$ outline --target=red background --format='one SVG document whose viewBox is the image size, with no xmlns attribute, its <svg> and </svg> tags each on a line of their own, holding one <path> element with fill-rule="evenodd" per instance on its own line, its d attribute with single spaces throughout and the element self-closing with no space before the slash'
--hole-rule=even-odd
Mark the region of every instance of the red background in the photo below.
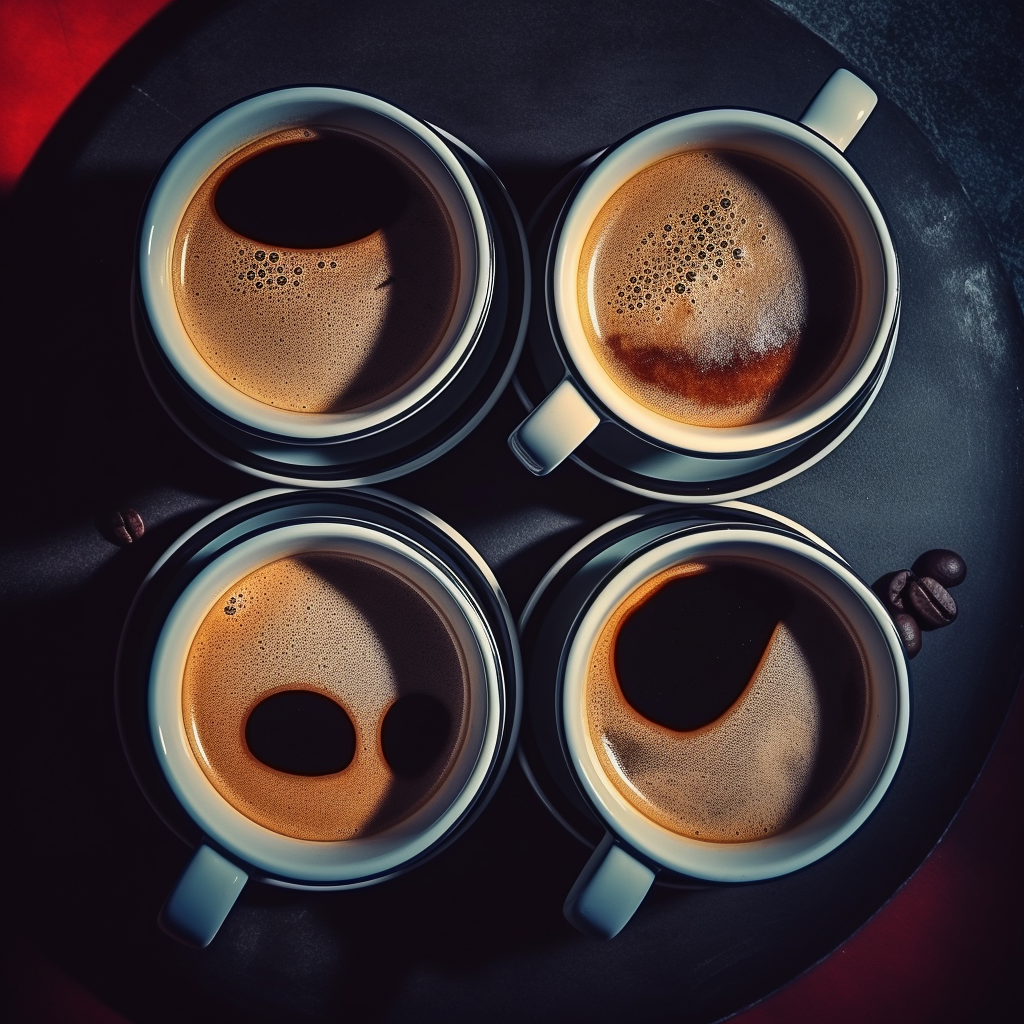
<svg viewBox="0 0 1024 1024">
<path fill-rule="evenodd" d="M 989 761 L 951 828 L 915 875 L 856 935 L 806 974 L 733 1020 L 737 1024 L 834 1024 L 990 1021 L 1021 1018 L 1020 980 L 1024 899 L 1019 850 L 1024 849 L 1019 800 L 1024 774 L 1024 703 L 1019 694 Z M 89 79 L 168 0 L 0 0 L 0 73 L 4 91 L 0 111 L 0 195 L 7 196 L 49 130 Z M 129 1024 L 39 950 L 23 948 L 14 951 L 9 997 L 18 1024 Z"/>
</svg>

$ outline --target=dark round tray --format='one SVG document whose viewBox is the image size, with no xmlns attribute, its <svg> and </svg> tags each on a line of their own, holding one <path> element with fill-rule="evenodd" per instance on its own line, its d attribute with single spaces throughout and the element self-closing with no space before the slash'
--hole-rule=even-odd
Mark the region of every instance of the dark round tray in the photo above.
<svg viewBox="0 0 1024 1024">
<path fill-rule="evenodd" d="M 742 886 L 654 892 L 622 935 L 605 945 L 578 935 L 561 918 L 561 904 L 588 852 L 547 813 L 514 767 L 484 814 L 461 840 L 423 868 L 379 887 L 340 894 L 306 894 L 250 886 L 210 949 L 189 951 L 159 933 L 154 916 L 190 853 L 152 812 L 129 771 L 118 739 L 112 700 L 116 641 L 136 587 L 163 549 L 206 510 L 262 486 L 203 452 L 163 412 L 137 365 L 128 317 L 136 222 L 153 175 L 184 135 L 213 111 L 259 89 L 314 80 L 375 92 L 466 141 L 502 177 L 525 219 L 574 163 L 641 124 L 674 111 L 713 105 L 751 106 L 796 118 L 833 69 L 849 62 L 778 9 L 758 0 L 647 7 L 533 0 L 502 6 L 455 2 L 354 5 L 313 1 L 286 5 L 173 5 L 110 63 L 56 129 L 18 189 L 4 246 L 8 304 L 17 310 L 7 334 L 8 477 L 17 484 L 5 510 L 4 576 L 9 657 L 8 806 L 12 925 L 133 1022 L 195 1020 L 314 1021 L 342 1019 L 480 1021 L 653 1019 L 659 1011 L 699 1022 L 719 1019 L 782 985 L 851 936 L 919 865 L 954 815 L 992 743 L 1022 669 L 1022 333 L 1019 311 L 971 204 L 915 126 L 885 96 L 847 155 L 879 197 L 892 226 L 906 282 L 899 341 L 887 381 L 859 428 L 821 463 L 755 499 L 823 536 L 868 581 L 934 545 L 958 548 L 971 566 L 954 627 L 928 636 L 912 668 L 911 733 L 904 762 L 882 806 L 852 839 L 818 864 L 781 880 Z M 452 523 L 490 561 L 516 614 L 552 562 L 589 530 L 648 500 L 611 487 L 572 464 L 537 480 L 516 464 L 504 441 L 524 412 L 510 388 L 473 434 L 437 462 L 388 486 Z M 100 537 L 93 517 L 121 501 L 136 506 L 150 526 L 142 543 L 119 552 Z"/>
</svg>

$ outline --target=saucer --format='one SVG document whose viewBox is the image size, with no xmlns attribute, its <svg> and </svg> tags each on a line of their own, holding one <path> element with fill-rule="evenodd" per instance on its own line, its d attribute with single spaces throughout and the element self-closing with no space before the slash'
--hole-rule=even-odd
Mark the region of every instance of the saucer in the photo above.
<svg viewBox="0 0 1024 1024">
<path fill-rule="evenodd" d="M 877 397 L 891 364 L 899 328 L 899 310 L 885 355 L 863 395 L 831 423 L 802 442 L 783 451 L 737 459 L 703 458 L 666 449 L 603 421 L 570 456 L 581 467 L 606 482 L 645 497 L 681 503 L 712 503 L 745 497 L 774 486 L 803 472 L 825 457 L 853 432 Z M 598 150 L 574 167 L 544 200 L 527 229 L 533 261 L 535 301 L 531 309 L 526 345 L 513 381 L 516 392 L 529 412 L 549 394 L 541 378 L 557 376 L 561 368 L 555 366 L 554 311 L 549 307 L 546 283 L 553 251 L 553 232 L 558 213 L 584 171 L 604 152 Z M 548 364 L 545 375 L 536 361 L 539 352 Z"/>
<path fill-rule="evenodd" d="M 452 829 L 429 852 L 430 856 L 445 846 L 477 816 L 493 794 L 511 761 L 519 726 L 522 688 L 519 652 L 514 623 L 501 590 L 488 565 L 459 532 L 429 512 L 405 500 L 375 490 L 279 489 L 253 493 L 215 510 L 176 539 L 150 570 L 132 605 L 123 630 L 117 658 L 115 704 L 122 745 L 137 782 L 158 815 L 179 838 L 194 847 L 204 840 L 199 828 L 170 787 L 153 744 L 148 709 L 152 665 L 166 618 L 184 591 L 200 573 L 245 542 L 273 531 L 314 524 L 364 528 L 399 540 L 450 574 L 486 625 L 499 670 L 501 696 L 495 718 L 497 740 L 478 793 Z M 255 870 L 249 873 L 269 883 L 290 888 L 346 888 L 346 884 L 304 882 Z"/>
</svg>

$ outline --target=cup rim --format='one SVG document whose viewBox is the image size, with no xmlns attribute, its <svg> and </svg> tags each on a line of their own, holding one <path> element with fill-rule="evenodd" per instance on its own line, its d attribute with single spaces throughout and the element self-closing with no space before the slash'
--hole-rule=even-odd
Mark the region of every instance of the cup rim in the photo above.
<svg viewBox="0 0 1024 1024">
<path fill-rule="evenodd" d="M 387 876 L 441 844 L 471 811 L 489 778 L 502 735 L 501 662 L 485 616 L 456 573 L 410 539 L 365 523 L 308 521 L 271 526 L 220 551 L 182 589 L 161 624 L 151 658 L 147 686 L 147 711 L 151 745 L 161 772 L 182 808 L 208 837 L 235 858 L 266 874 L 309 884 L 355 883 Z M 211 605 L 230 584 L 257 567 L 293 553 L 315 550 L 376 552 L 380 561 L 399 561 L 412 578 L 429 579 L 434 599 L 444 594 L 445 613 L 463 634 L 460 640 L 470 661 L 470 685 L 478 692 L 470 704 L 470 728 L 455 768 L 423 806 L 394 827 L 364 838 L 327 842 L 297 839 L 280 834 L 249 819 L 217 792 L 195 757 L 181 718 L 182 671 L 194 636 Z"/>
<path fill-rule="evenodd" d="M 893 336 L 899 297 L 899 269 L 891 234 L 883 213 L 871 191 L 840 150 L 805 125 L 774 114 L 743 108 L 724 107 L 703 109 L 665 117 L 641 127 L 608 148 L 584 172 L 563 205 L 553 235 L 547 277 L 554 332 L 569 366 L 569 370 L 606 415 L 659 444 L 679 451 L 724 456 L 750 454 L 787 446 L 809 435 L 837 417 L 868 385 Z M 580 250 L 594 215 L 639 167 L 614 177 L 610 185 L 604 182 L 608 167 L 624 161 L 629 154 L 659 135 L 685 131 L 693 133 L 712 130 L 734 129 L 780 138 L 803 147 L 841 178 L 862 205 L 878 245 L 882 264 L 881 302 L 873 338 L 864 352 L 858 368 L 835 395 L 794 421 L 785 414 L 741 427 L 703 427 L 686 424 L 650 410 L 620 389 L 602 369 L 585 335 L 575 298 Z M 580 237 L 580 245 L 568 246 L 568 237 Z M 694 145 L 681 141 L 677 150 Z"/>
<path fill-rule="evenodd" d="M 563 649 L 558 672 L 559 695 L 556 702 L 566 759 L 579 788 L 606 828 L 649 861 L 683 875 L 719 882 L 743 882 L 780 876 L 809 865 L 835 849 L 860 827 L 885 795 L 901 760 L 909 731 L 909 676 L 901 642 L 894 625 L 876 596 L 841 560 L 805 540 L 752 526 L 711 525 L 658 540 L 634 554 L 603 581 L 578 617 Z M 682 836 L 648 819 L 622 796 L 600 768 L 586 721 L 583 693 L 590 654 L 606 617 L 635 586 L 671 565 L 712 553 L 733 554 L 764 550 L 766 545 L 791 568 L 804 566 L 819 583 L 827 576 L 834 580 L 833 596 L 840 591 L 849 595 L 843 614 L 856 613 L 862 642 L 871 645 L 873 661 L 869 659 L 869 725 L 853 768 L 824 806 L 792 828 L 762 840 L 734 843 L 702 841 Z"/>
<path fill-rule="evenodd" d="M 494 241 L 487 213 L 474 181 L 442 134 L 426 123 L 374 95 L 330 86 L 296 86 L 264 91 L 232 104 L 211 116 L 180 143 L 159 173 L 146 202 L 140 226 L 138 253 L 139 285 L 146 315 L 158 348 L 174 372 L 205 405 L 249 431 L 303 443 L 369 435 L 407 418 L 438 395 L 470 356 L 487 320 L 494 283 Z M 377 118 L 398 135 L 407 131 L 412 144 L 437 162 L 432 169 L 432 184 L 449 194 L 441 199 L 453 220 L 464 222 L 460 237 L 462 311 L 452 321 L 444 354 L 430 372 L 399 389 L 399 397 L 388 396 L 359 410 L 341 413 L 307 413 L 275 408 L 236 390 L 205 361 L 191 341 L 178 316 L 170 281 L 174 239 L 189 201 L 214 168 L 242 146 L 279 129 L 310 123 L 327 114 L 354 111 Z M 205 148 L 213 155 L 199 161 L 197 154 Z"/>
</svg>

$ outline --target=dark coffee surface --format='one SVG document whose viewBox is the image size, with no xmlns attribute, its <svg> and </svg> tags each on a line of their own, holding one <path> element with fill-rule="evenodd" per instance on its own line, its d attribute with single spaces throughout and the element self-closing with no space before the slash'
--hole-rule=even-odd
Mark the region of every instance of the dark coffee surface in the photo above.
<svg viewBox="0 0 1024 1024">
<path fill-rule="evenodd" d="M 407 202 L 409 186 L 396 160 L 388 158 L 379 146 L 369 145 L 351 134 L 324 130 L 311 141 L 295 143 L 263 150 L 237 167 L 219 183 L 215 197 L 215 212 L 228 227 L 247 238 L 273 247 L 315 249 L 328 248 L 355 241 L 393 223 Z"/>
<path fill-rule="evenodd" d="M 264 699 L 250 711 L 244 726 L 245 743 L 251 753 L 263 764 L 287 774 L 314 776 L 332 774 L 348 767 L 355 753 L 355 732 L 351 720 L 339 703 L 313 691 L 296 689 L 277 692 Z"/>
<path fill-rule="evenodd" d="M 951 4 L 940 19 L 922 4 L 855 21 L 839 5 L 815 8 L 875 76 L 881 105 L 846 155 L 869 182 L 891 221 L 906 283 L 900 337 L 890 377 L 864 423 L 820 465 L 755 499 L 825 536 L 868 582 L 933 546 L 956 549 L 970 565 L 956 624 L 932 635 L 913 667 L 910 745 L 891 792 L 862 830 L 821 864 L 771 883 L 686 893 L 655 889 L 627 930 L 604 946 L 574 934 L 559 907 L 588 854 L 544 810 L 514 768 L 481 820 L 453 847 L 417 872 L 375 888 L 331 895 L 248 887 L 214 945 L 202 952 L 177 947 L 154 927 L 155 913 L 190 855 L 147 806 L 124 762 L 111 711 L 110 688 L 117 636 L 133 591 L 161 550 L 206 510 L 262 486 L 204 455 L 160 412 L 137 368 L 126 312 L 136 224 L 150 181 L 183 134 L 223 105 L 270 86 L 322 80 L 374 92 L 457 134 L 498 168 L 526 218 L 569 165 L 650 119 L 693 107 L 738 103 L 796 118 L 833 69 L 850 62 L 770 5 L 693 3 L 676 10 L 633 10 L 627 26 L 619 6 L 526 3 L 492 12 L 476 5 L 303 6 L 303 18 L 252 18 L 250 6 L 174 8 L 103 73 L 60 124 L 20 187 L 10 250 L 44 267 L 55 237 L 88 238 L 99 275 L 68 275 L 56 303 L 49 279 L 25 277 L 13 337 L 34 339 L 12 355 L 11 380 L 48 382 L 46 407 L 20 387 L 7 408 L 19 415 L 7 471 L 32 508 L 8 503 L 4 573 L 7 625 L 20 638 L 20 676 L 46 682 L 23 691 L 26 726 L 8 745 L 11 764 L 35 764 L 39 745 L 60 753 L 9 798 L 25 826 L 16 852 L 11 918 L 72 973 L 133 1021 L 332 1019 L 355 1010 L 369 1020 L 619 1020 L 685 1009 L 691 1021 L 714 1021 L 789 981 L 857 930 L 912 873 L 949 823 L 987 753 L 1020 672 L 1021 342 L 1020 313 L 985 233 L 990 225 L 1010 258 L 1020 244 L 998 204 L 1013 194 L 1013 150 L 999 140 L 1007 120 L 1006 31 L 978 38 L 987 20 Z M 476 433 L 438 463 L 390 486 L 454 523 L 491 562 L 516 612 L 552 562 L 578 537 L 643 500 L 601 484 L 571 464 L 545 480 L 532 479 L 514 462 L 503 441 L 523 412 L 509 393 Z M 148 523 L 144 542 L 119 551 L 100 537 L 93 518 L 121 501 L 140 509 Z M 984 206 L 983 220 L 893 97 L 912 108 Z M 727 28 L 731 36 L 728 74 L 706 39 Z M 56 887 L 71 854 L 77 878 Z M 962 93 L 933 92 L 948 77 Z"/>
<path fill-rule="evenodd" d="M 695 730 L 716 720 L 735 702 L 753 675 L 779 622 L 785 619 L 793 604 L 792 594 L 775 578 L 727 564 L 712 571 L 670 580 L 632 610 L 620 627 L 615 643 L 614 656 L 617 678 L 627 702 L 645 717 L 672 730 Z"/>
<path fill-rule="evenodd" d="M 418 779 L 429 769 L 443 751 L 455 725 L 450 710 L 440 701 L 426 693 L 411 693 L 401 697 L 390 707 L 381 724 L 381 743 L 383 755 L 392 772 L 400 779 Z"/>
</svg>

